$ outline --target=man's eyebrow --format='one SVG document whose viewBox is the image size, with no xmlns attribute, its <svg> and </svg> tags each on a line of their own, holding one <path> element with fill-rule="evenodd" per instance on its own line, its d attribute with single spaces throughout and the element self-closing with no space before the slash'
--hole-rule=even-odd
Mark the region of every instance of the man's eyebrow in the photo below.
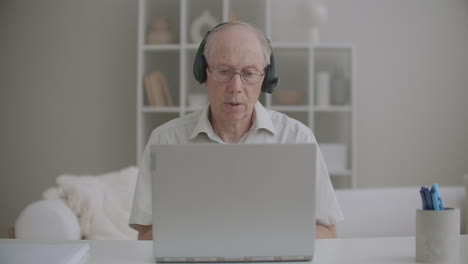
<svg viewBox="0 0 468 264">
<path fill-rule="evenodd" d="M 255 64 L 252 64 L 245 66 L 240 69 L 241 70 L 248 70 L 252 69 L 256 71 L 260 71 L 263 70 L 263 67 L 260 67 L 260 69 L 257 68 Z M 239 69 L 233 67 L 229 64 L 224 62 L 220 62 L 216 67 L 217 68 L 227 68 L 239 70 Z"/>
<path fill-rule="evenodd" d="M 258 71 L 258 69 L 254 66 L 248 66 L 241 69 L 244 70 L 253 70 Z"/>
<path fill-rule="evenodd" d="M 240 69 L 243 70 L 247 70 L 252 69 L 258 71 L 257 66 L 256 68 L 256 64 L 252 64 L 245 66 Z M 262 69 L 262 67 L 259 68 Z"/>
<path fill-rule="evenodd" d="M 253 70 L 257 72 L 261 72 L 263 69 L 263 67 L 258 68 L 254 65 L 248 65 L 250 66 L 243 67 L 242 70 Z"/>
</svg>

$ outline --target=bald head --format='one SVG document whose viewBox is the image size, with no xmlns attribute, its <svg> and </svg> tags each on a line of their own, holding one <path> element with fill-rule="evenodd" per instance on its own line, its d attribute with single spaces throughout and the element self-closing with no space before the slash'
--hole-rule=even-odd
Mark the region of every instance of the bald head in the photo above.
<svg viewBox="0 0 468 264">
<path fill-rule="evenodd" d="M 228 22 L 210 31 L 207 37 L 203 54 L 208 62 L 213 54 L 213 49 L 219 41 L 218 37 L 222 37 L 230 34 L 234 34 L 240 37 L 251 37 L 256 38 L 262 50 L 264 61 L 264 66 L 270 65 L 270 56 L 272 52 L 270 42 L 263 32 L 251 25 L 247 23 L 243 22 Z M 239 35 L 242 34 L 242 36 Z"/>
</svg>

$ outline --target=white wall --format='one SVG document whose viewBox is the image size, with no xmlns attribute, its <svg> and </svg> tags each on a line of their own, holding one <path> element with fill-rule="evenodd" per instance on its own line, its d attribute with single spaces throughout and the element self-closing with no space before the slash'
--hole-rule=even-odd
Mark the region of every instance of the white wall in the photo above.
<svg viewBox="0 0 468 264">
<path fill-rule="evenodd" d="M 462 184 L 463 175 L 468 172 L 468 1 L 464 0 L 318 0 L 327 7 L 329 16 L 327 23 L 320 27 L 320 42 L 338 42 L 353 43 L 356 51 L 357 130 L 358 151 L 357 162 L 357 187 L 420 185 L 429 185 L 436 181 L 443 185 L 451 185 Z M 291 37 L 297 40 L 305 39 L 303 32 L 305 26 L 300 24 L 295 28 L 287 29 L 288 21 L 300 21 L 302 12 L 298 12 L 305 0 L 275 0 L 274 4 L 283 6 L 274 9 L 275 32 L 283 31 L 282 38 Z"/>
<path fill-rule="evenodd" d="M 15 218 L 24 206 L 40 197 L 43 190 L 53 185 L 57 176 L 63 173 L 101 173 L 135 164 L 136 118 L 136 49 L 137 27 L 137 1 L 119 0 L 88 0 L 72 1 L 50 0 L 39 1 L 13 0 L 2 0 L 0 4 L 0 163 L 0 237 L 6 237 L 8 227 L 12 226 Z"/>
<path fill-rule="evenodd" d="M 442 184 L 449 185 L 462 184 L 463 174 L 468 173 L 468 0 L 391 0 L 355 0 L 351 1 L 323 0 L 329 9 L 329 21 L 322 29 L 322 40 L 327 41 L 344 41 L 354 43 L 356 47 L 357 69 L 357 80 L 358 180 L 358 187 L 417 185 L 427 185 L 437 181 Z"/>
<path fill-rule="evenodd" d="M 71 1 L 49 0 L 3 0 L 0 4 L 0 209 L 0 237 L 6 236 L 6 231 L 23 207 L 40 197 L 42 191 L 53 184 L 56 177 L 63 173 L 100 173 L 135 164 L 136 99 L 135 94 L 136 72 L 137 0 L 93 0 Z M 356 49 L 357 69 L 358 187 L 413 185 L 430 184 L 435 181 L 445 185 L 462 183 L 462 175 L 468 171 L 468 0 L 322 0 L 329 9 L 329 22 L 321 28 L 321 41 L 354 43 Z M 289 6 L 291 1 L 282 1 Z"/>
</svg>

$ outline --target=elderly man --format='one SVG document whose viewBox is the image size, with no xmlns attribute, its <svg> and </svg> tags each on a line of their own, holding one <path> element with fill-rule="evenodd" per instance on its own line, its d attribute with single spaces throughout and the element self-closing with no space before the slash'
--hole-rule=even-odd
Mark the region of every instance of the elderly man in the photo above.
<svg viewBox="0 0 468 264">
<path fill-rule="evenodd" d="M 278 80 L 272 76 L 274 63 L 270 43 L 263 33 L 249 24 L 240 22 L 227 22 L 219 25 L 207 33 L 200 46 L 194 65 L 195 78 L 206 86 L 210 103 L 204 109 L 173 120 L 155 129 L 151 134 L 148 144 L 214 143 L 315 143 L 316 139 L 310 129 L 298 121 L 278 112 L 265 109 L 258 100 L 261 92 L 271 92 Z M 316 238 L 331 238 L 336 237 L 335 223 L 343 218 L 341 211 L 335 197 L 328 173 L 321 154 L 319 154 L 319 173 L 317 177 Z M 149 147 L 144 152 L 140 167 L 130 219 L 130 226 L 139 232 L 138 239 L 152 239 L 151 183 L 151 175 L 149 169 Z"/>
</svg>

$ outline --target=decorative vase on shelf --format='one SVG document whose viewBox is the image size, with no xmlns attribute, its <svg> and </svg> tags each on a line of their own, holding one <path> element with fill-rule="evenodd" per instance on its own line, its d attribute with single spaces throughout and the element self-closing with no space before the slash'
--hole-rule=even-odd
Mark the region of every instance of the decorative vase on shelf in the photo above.
<svg viewBox="0 0 468 264">
<path fill-rule="evenodd" d="M 315 0 L 309 0 L 304 2 L 304 4 L 299 6 L 300 9 L 299 13 L 302 18 L 303 23 L 308 31 L 308 37 L 310 42 L 314 43 L 318 43 L 320 39 L 319 32 L 319 27 L 327 22 L 328 18 L 328 11 L 325 5 L 320 2 L 321 1 Z"/>
<path fill-rule="evenodd" d="M 173 33 L 171 32 L 169 20 L 167 18 L 159 17 L 161 18 L 157 18 L 153 19 L 150 25 L 150 28 L 147 34 L 146 39 L 146 44 L 166 44 L 173 43 Z"/>
<path fill-rule="evenodd" d="M 202 14 L 193 21 L 191 26 L 190 33 L 191 38 L 193 43 L 196 43 L 201 42 L 207 32 L 217 25 L 219 23 L 217 19 L 207 10 L 205 10 Z"/>
<path fill-rule="evenodd" d="M 321 106 L 328 106 L 330 103 L 330 85 L 331 77 L 330 72 L 326 71 L 321 71 L 317 73 L 316 77 L 317 81 L 316 86 L 317 86 L 316 101 L 316 105 Z"/>
<path fill-rule="evenodd" d="M 348 97 L 347 90 L 348 83 L 346 78 L 342 76 L 341 76 L 334 78 L 332 81 L 332 93 L 331 104 L 336 105 L 346 105 L 348 101 Z"/>
</svg>

